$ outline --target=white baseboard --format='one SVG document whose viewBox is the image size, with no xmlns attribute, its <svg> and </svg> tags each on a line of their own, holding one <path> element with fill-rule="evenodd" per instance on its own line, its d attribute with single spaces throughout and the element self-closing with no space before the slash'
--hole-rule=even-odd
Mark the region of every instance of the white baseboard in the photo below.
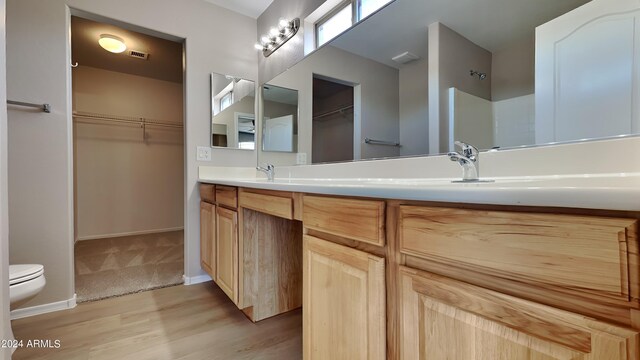
<svg viewBox="0 0 640 360">
<path fill-rule="evenodd" d="M 30 307 L 17 309 L 10 312 L 10 316 L 11 320 L 14 320 L 37 315 L 58 311 L 64 310 L 71 309 L 76 307 L 76 294 L 74 294 L 73 298 L 57 302 L 46 304 L 38 305 Z"/>
<path fill-rule="evenodd" d="M 192 285 L 209 281 L 213 280 L 212 279 L 209 275 L 205 274 L 201 275 L 200 275 L 192 277 L 187 277 L 183 275 L 184 283 L 184 285 Z"/>
<path fill-rule="evenodd" d="M 174 227 L 176 228 L 155 229 L 151 230 L 147 230 L 128 232 L 118 233 L 112 234 L 94 235 L 78 237 L 75 241 L 81 241 L 99 239 L 120 237 L 129 236 L 142 235 L 156 233 L 160 233 L 184 230 L 184 227 Z"/>
</svg>

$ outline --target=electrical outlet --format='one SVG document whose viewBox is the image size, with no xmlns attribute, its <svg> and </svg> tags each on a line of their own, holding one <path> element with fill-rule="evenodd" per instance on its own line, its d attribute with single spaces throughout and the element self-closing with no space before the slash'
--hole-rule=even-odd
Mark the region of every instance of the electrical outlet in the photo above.
<svg viewBox="0 0 640 360">
<path fill-rule="evenodd" d="M 211 147 L 204 147 L 198 146 L 197 149 L 197 161 L 211 161 Z"/>
<path fill-rule="evenodd" d="M 296 156 L 296 164 L 299 165 L 303 165 L 307 164 L 307 154 L 305 153 L 297 153 Z"/>
</svg>

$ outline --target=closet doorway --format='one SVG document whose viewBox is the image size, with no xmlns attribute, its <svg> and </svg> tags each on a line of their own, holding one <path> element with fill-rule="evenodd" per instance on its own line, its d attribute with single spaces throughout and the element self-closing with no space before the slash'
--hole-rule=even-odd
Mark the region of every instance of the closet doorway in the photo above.
<svg viewBox="0 0 640 360">
<path fill-rule="evenodd" d="M 313 93 L 312 98 L 313 110 L 312 133 L 312 164 L 342 161 L 354 161 L 354 87 L 338 80 L 313 75 Z"/>
<path fill-rule="evenodd" d="M 98 300 L 182 283 L 184 268 L 184 168 L 183 43 L 177 39 L 162 38 L 103 22 L 71 16 L 73 125 L 74 163 L 75 255 L 75 285 L 78 302 Z"/>
</svg>

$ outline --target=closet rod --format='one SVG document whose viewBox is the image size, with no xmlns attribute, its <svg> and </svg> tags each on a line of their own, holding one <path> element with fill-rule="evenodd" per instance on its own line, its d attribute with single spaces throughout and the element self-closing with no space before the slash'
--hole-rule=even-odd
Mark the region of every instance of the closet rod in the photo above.
<svg viewBox="0 0 640 360">
<path fill-rule="evenodd" d="M 351 105 L 338 109 L 324 113 L 313 117 L 313 119 L 324 117 L 338 113 L 342 113 L 346 110 L 351 109 L 355 106 L 352 105 Z"/>
<path fill-rule="evenodd" d="M 72 117 L 77 118 L 102 121 L 119 123 L 123 123 L 140 125 L 142 127 L 149 126 L 154 126 L 172 128 L 183 128 L 183 124 L 177 124 L 153 120 L 142 118 L 137 118 L 120 116 L 116 116 L 100 114 L 86 113 L 74 112 Z"/>
</svg>

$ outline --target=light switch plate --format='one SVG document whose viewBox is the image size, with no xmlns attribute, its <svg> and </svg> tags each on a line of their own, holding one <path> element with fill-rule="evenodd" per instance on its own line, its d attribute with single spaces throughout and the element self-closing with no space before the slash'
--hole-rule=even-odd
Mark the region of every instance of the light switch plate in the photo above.
<svg viewBox="0 0 640 360">
<path fill-rule="evenodd" d="M 306 165 L 307 163 L 307 154 L 305 153 L 297 153 L 296 158 L 296 164 L 299 165 Z"/>
<path fill-rule="evenodd" d="M 197 149 L 197 161 L 211 161 L 211 147 L 202 146 L 198 146 Z"/>
</svg>

